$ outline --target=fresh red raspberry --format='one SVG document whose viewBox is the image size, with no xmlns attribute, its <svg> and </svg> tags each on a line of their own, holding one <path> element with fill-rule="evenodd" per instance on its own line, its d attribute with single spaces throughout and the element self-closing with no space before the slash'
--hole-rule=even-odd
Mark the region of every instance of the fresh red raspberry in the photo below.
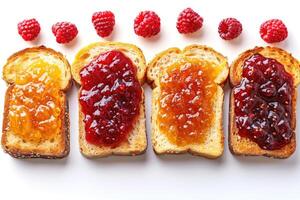
<svg viewBox="0 0 300 200">
<path fill-rule="evenodd" d="M 18 23 L 18 32 L 21 37 L 26 41 L 31 41 L 37 37 L 41 30 L 39 22 L 35 19 L 34 18 L 30 19 L 21 21 L 23 22 Z"/>
<path fill-rule="evenodd" d="M 106 37 L 110 35 L 113 30 L 115 23 L 115 18 L 114 14 L 110 11 L 105 11 L 101 12 L 95 12 L 92 17 L 92 22 L 96 31 L 98 35 L 102 37 Z"/>
<path fill-rule="evenodd" d="M 273 43 L 280 42 L 286 39 L 288 35 L 288 31 L 286 26 L 285 25 L 281 20 L 277 19 L 270 19 L 272 20 L 265 21 L 260 27 L 260 33 L 261 37 L 265 42 L 269 43 Z"/>
<path fill-rule="evenodd" d="M 52 31 L 55 37 L 56 37 L 56 41 L 59 43 L 68 43 L 74 39 L 77 36 L 78 32 L 77 28 L 75 25 L 75 24 L 68 22 L 58 22 L 52 26 Z"/>
<path fill-rule="evenodd" d="M 177 24 L 176 26 L 179 32 L 179 33 L 184 34 L 191 33 L 195 32 L 201 28 L 203 24 L 203 19 L 200 15 L 190 8 L 186 8 L 180 13 L 177 20 Z"/>
<path fill-rule="evenodd" d="M 151 11 L 143 11 L 138 14 L 134 21 L 134 30 L 137 35 L 144 37 L 150 37 L 156 35 L 160 32 L 160 18 L 155 12 Z"/>
<path fill-rule="evenodd" d="M 233 18 L 225 18 L 227 19 L 223 19 L 219 24 L 218 31 L 221 38 L 225 40 L 231 40 L 238 37 L 241 34 L 242 30 L 242 25 L 237 19 Z"/>
</svg>

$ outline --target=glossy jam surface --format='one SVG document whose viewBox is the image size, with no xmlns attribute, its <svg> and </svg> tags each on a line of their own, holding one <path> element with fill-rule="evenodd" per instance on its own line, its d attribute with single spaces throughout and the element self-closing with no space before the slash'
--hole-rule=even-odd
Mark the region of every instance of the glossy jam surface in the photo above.
<svg viewBox="0 0 300 200">
<path fill-rule="evenodd" d="M 259 54 L 256 54 L 246 60 L 243 66 L 242 77 L 240 84 L 233 89 L 235 100 L 234 102 L 235 106 L 236 123 L 240 136 L 248 138 L 257 143 L 262 149 L 271 150 L 275 150 L 281 148 L 290 142 L 293 135 L 291 124 L 293 89 L 293 78 L 285 70 L 283 65 L 274 59 L 267 58 Z"/>
<path fill-rule="evenodd" d="M 160 125 L 159 127 L 161 132 L 165 134 L 170 142 L 179 146 L 183 146 L 191 144 L 198 144 L 203 142 L 206 137 L 206 133 L 210 128 L 214 120 L 214 101 L 217 89 L 217 85 L 214 81 L 217 73 L 217 67 L 213 67 L 210 63 L 189 60 L 181 63 L 177 63 L 167 68 L 166 73 L 160 77 L 160 84 L 161 94 L 159 98 L 159 107 L 158 120 Z"/>
<path fill-rule="evenodd" d="M 9 105 L 9 129 L 19 136 L 25 141 L 35 142 L 37 143 L 42 142 L 45 140 L 51 140 L 59 130 L 61 126 L 61 121 L 60 117 L 61 113 L 61 99 L 59 98 L 59 81 L 61 72 L 59 68 L 56 66 L 51 65 L 41 60 L 33 62 L 30 66 L 21 72 L 19 72 L 16 76 L 15 84 L 12 89 Z"/>
<path fill-rule="evenodd" d="M 136 68 L 128 57 L 125 56 L 122 52 L 114 50 L 101 54 L 84 67 L 80 72 L 82 87 L 80 94 L 80 103 L 82 111 L 84 114 L 84 119 L 86 135 L 86 139 L 89 143 L 102 146 L 116 147 L 128 139 L 128 135 L 132 129 L 140 111 L 140 104 L 142 100 L 142 91 L 141 86 L 137 78 L 137 73 Z"/>
</svg>

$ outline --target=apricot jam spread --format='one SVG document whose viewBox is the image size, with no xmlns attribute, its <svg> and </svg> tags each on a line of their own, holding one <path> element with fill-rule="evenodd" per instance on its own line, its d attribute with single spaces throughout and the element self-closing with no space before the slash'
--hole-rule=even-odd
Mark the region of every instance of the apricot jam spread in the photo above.
<svg viewBox="0 0 300 200">
<path fill-rule="evenodd" d="M 101 54 L 94 59 L 80 71 L 81 82 L 82 86 L 80 93 L 80 101 L 81 109 L 84 115 L 85 135 L 87 142 L 100 146 L 106 146 L 114 148 L 127 141 L 130 133 L 139 114 L 140 110 L 140 106 L 142 99 L 142 91 L 141 86 L 137 78 L 137 70 L 131 60 L 121 52 L 116 50 L 112 50 Z"/>
<path fill-rule="evenodd" d="M 267 150 L 274 150 L 279 149 L 290 143 L 293 133 L 291 125 L 292 112 L 293 86 L 293 80 L 291 75 L 286 72 L 283 65 L 274 59 L 267 58 L 259 54 L 255 54 L 246 60 L 243 65 L 241 82 L 233 90 L 235 110 L 234 108 L 236 124 L 238 129 L 238 134 L 242 137 L 246 137 L 258 144 L 260 148 Z"/>
<path fill-rule="evenodd" d="M 9 101 L 9 112 L 8 116 L 9 122 L 9 129 L 12 131 L 25 141 L 28 141 L 38 143 L 47 140 L 51 140 L 60 129 L 61 125 L 61 117 L 60 119 L 61 111 L 62 101 L 59 97 L 60 88 L 59 87 L 59 82 L 61 71 L 58 66 L 52 65 L 42 60 L 38 60 L 33 62 L 33 63 L 16 74 L 16 79 L 11 91 L 11 95 Z"/>
<path fill-rule="evenodd" d="M 214 81 L 218 73 L 219 69 L 211 63 L 198 60 L 187 60 L 179 62 L 168 67 L 165 74 L 160 77 L 160 87 L 161 93 L 159 97 L 159 105 L 158 122 L 160 131 L 165 134 L 170 142 L 179 146 L 183 146 L 191 144 L 199 144 L 203 143 L 211 126 L 214 121 L 214 103 L 218 85 Z"/>
</svg>

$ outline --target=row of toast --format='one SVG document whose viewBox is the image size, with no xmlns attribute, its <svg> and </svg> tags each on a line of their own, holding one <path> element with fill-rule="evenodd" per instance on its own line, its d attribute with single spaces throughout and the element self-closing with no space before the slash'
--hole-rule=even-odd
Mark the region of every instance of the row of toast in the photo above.
<svg viewBox="0 0 300 200">
<path fill-rule="evenodd" d="M 2 135 L 2 146 L 5 152 L 16 158 L 62 158 L 68 155 L 70 146 L 69 119 L 69 110 L 66 92 L 70 87 L 73 79 L 80 87 L 78 95 L 79 113 L 79 140 L 81 153 L 88 157 L 102 157 L 110 155 L 135 155 L 143 153 L 147 149 L 146 126 L 143 83 L 147 82 L 152 87 L 151 120 L 151 139 L 154 151 L 158 154 L 166 154 L 189 153 L 215 159 L 222 155 L 224 148 L 223 119 L 224 93 L 223 88 L 228 78 L 231 86 L 229 121 L 229 146 L 232 153 L 238 155 L 259 155 L 277 158 L 288 158 L 296 149 L 296 88 L 300 81 L 300 62 L 284 50 L 273 47 L 259 47 L 243 52 L 229 67 L 226 57 L 209 47 L 198 45 L 187 46 L 183 50 L 176 48 L 170 48 L 158 54 L 147 64 L 142 51 L 134 45 L 116 42 L 99 42 L 88 45 L 78 52 L 71 67 L 63 54 L 42 46 L 25 49 L 14 54 L 9 58 L 3 68 L 3 78 L 8 84 L 5 99 Z"/>
</svg>

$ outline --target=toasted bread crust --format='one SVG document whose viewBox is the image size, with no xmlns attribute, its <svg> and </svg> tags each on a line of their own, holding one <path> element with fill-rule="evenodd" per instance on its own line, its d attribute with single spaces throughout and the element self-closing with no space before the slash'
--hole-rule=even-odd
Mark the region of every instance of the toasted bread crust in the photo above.
<svg viewBox="0 0 300 200">
<path fill-rule="evenodd" d="M 292 103 L 292 117 L 291 126 L 293 130 L 293 136 L 290 143 L 278 150 L 264 150 L 259 147 L 256 143 L 247 138 L 243 138 L 238 135 L 238 130 L 236 126 L 235 120 L 234 105 L 234 97 L 231 90 L 230 104 L 229 117 L 229 147 L 231 152 L 236 155 L 255 156 L 261 156 L 277 158 L 281 159 L 286 158 L 292 155 L 296 148 L 296 138 L 295 134 L 296 122 L 296 99 L 297 95 L 296 86 L 300 83 L 298 79 L 300 75 L 300 65 L 298 61 L 287 52 L 281 49 L 274 47 L 256 47 L 246 51 L 239 55 L 237 59 L 232 63 L 230 70 L 230 81 L 231 87 L 238 85 L 241 79 L 242 66 L 245 60 L 254 54 L 259 53 L 266 57 L 275 59 L 285 66 L 285 70 L 289 73 L 299 73 L 297 74 L 292 74 L 294 81 L 294 89 Z"/>
<path fill-rule="evenodd" d="M 135 45 L 126 43 L 116 42 L 96 42 L 88 45 L 81 49 L 76 55 L 73 63 L 71 69 L 73 78 L 80 86 L 80 70 L 93 59 L 101 53 L 111 50 L 119 50 L 122 52 L 131 59 L 132 59 L 133 63 L 139 63 L 137 75 L 138 80 L 139 80 L 142 86 L 145 80 L 146 66 L 146 61 L 143 53 L 141 49 Z M 133 60 L 132 58 L 139 59 L 138 61 Z"/>
<path fill-rule="evenodd" d="M 63 104 L 61 113 L 62 125 L 60 133 L 61 137 L 61 143 L 58 144 L 57 148 L 60 148 L 53 151 L 47 151 L 44 149 L 35 150 L 23 149 L 19 145 L 15 144 L 16 146 L 8 145 L 7 132 L 9 125 L 9 121 L 8 117 L 9 113 L 10 99 L 12 94 L 12 90 L 14 86 L 14 81 L 7 79 L 7 72 L 9 64 L 25 53 L 30 52 L 36 52 L 45 51 L 49 53 L 53 54 L 62 60 L 66 65 L 65 66 L 70 72 L 70 66 L 65 58 L 62 54 L 51 49 L 42 46 L 39 47 L 27 48 L 16 53 L 9 57 L 3 71 L 3 79 L 8 83 L 8 87 L 5 96 L 4 111 L 3 115 L 2 134 L 1 144 L 4 151 L 10 155 L 15 158 L 35 158 L 54 159 L 58 159 L 66 157 L 69 153 L 70 149 L 70 139 L 69 128 L 70 124 L 69 117 L 69 112 L 68 103 L 65 92 L 71 85 L 71 75 L 65 87 L 61 89 L 61 95 L 63 99 Z"/>
<path fill-rule="evenodd" d="M 210 47 L 198 45 L 191 45 L 181 50 L 178 48 L 170 48 L 156 55 L 148 65 L 147 72 L 147 81 L 153 89 L 152 98 L 152 105 L 151 128 L 152 132 L 151 137 L 154 152 L 159 155 L 166 154 L 176 154 L 189 153 L 193 155 L 202 156 L 208 158 L 217 158 L 221 156 L 224 150 L 224 137 L 222 125 L 222 117 L 224 96 L 223 87 L 227 79 L 229 70 L 227 60 L 225 57 Z M 163 140 L 161 140 L 162 133 L 158 130 L 157 119 L 157 112 L 158 108 L 157 103 L 160 91 L 159 84 L 159 76 L 165 67 L 169 66 L 174 63 L 179 61 L 185 57 L 203 59 L 214 63 L 219 66 L 223 66 L 223 67 L 219 75 L 214 81 L 219 85 L 216 103 L 216 109 L 218 113 L 216 117 L 216 126 L 213 131 L 217 135 L 216 138 L 206 140 L 208 144 L 194 145 L 190 145 L 183 147 L 179 147 L 170 143 L 163 137 Z M 208 142 L 215 139 L 219 141 L 212 144 Z"/>
<path fill-rule="evenodd" d="M 109 147 L 102 147 L 95 145 L 90 144 L 86 141 L 85 136 L 85 131 L 83 119 L 84 114 L 82 112 L 80 103 L 78 104 L 79 108 L 79 136 L 80 150 L 83 155 L 88 158 L 95 158 L 106 157 L 112 155 L 120 155 L 131 156 L 138 155 L 144 153 L 147 147 L 146 128 L 145 112 L 144 99 L 144 92 L 142 89 L 142 98 L 140 112 L 139 117 L 138 115 L 133 129 L 129 136 L 128 141 L 124 142 L 119 146 L 113 149 Z M 93 43 L 85 47 L 78 52 L 72 65 L 71 69 L 74 80 L 80 85 L 80 70 L 94 58 L 100 54 L 110 50 L 118 50 L 124 53 L 128 57 L 129 57 L 137 68 L 137 77 L 141 85 L 144 83 L 145 79 L 146 67 L 146 63 L 145 58 L 141 50 L 135 45 L 117 42 L 99 42 L 97 43 Z M 78 99 L 80 93 L 81 87 L 78 94 Z"/>
<path fill-rule="evenodd" d="M 257 53 L 258 53 L 266 57 L 275 59 L 284 65 L 285 70 L 290 74 L 293 76 L 295 86 L 298 86 L 300 82 L 300 64 L 298 60 L 291 55 L 291 54 L 280 48 L 267 46 L 268 47 L 256 47 L 252 49 L 246 51 L 240 54 L 236 60 L 231 64 L 229 78 L 230 76 L 230 82 L 231 86 L 236 86 L 234 85 L 240 84 L 239 83 L 241 79 L 241 68 L 245 60 L 251 56 Z"/>
<path fill-rule="evenodd" d="M 162 69 L 160 65 L 159 61 L 170 58 L 176 56 L 176 59 L 174 59 L 174 62 L 176 62 L 184 57 L 195 58 L 205 59 L 209 59 L 214 60 L 215 63 L 219 65 L 225 65 L 224 69 L 222 73 L 220 73 L 220 76 L 216 78 L 216 83 L 223 87 L 227 80 L 228 76 L 229 69 L 228 66 L 227 58 L 212 48 L 204 45 L 197 45 L 195 44 L 193 45 L 186 46 L 183 50 L 178 49 L 180 48 L 174 47 L 170 48 L 159 53 L 153 58 L 147 66 L 147 81 L 149 85 L 153 88 L 154 88 L 159 85 L 158 82 L 158 77 L 157 77 L 159 73 Z"/>
<path fill-rule="evenodd" d="M 154 81 L 158 78 L 151 74 L 151 71 L 152 69 L 155 70 L 156 65 L 159 60 L 166 55 L 175 54 L 177 55 L 181 54 L 182 51 L 178 48 L 174 47 L 165 50 L 157 54 L 156 55 L 150 62 L 147 66 L 147 74 L 146 72 L 147 79 L 147 83 L 153 88 L 157 87 L 157 83 Z M 155 74 L 157 74 L 156 72 Z"/>
<path fill-rule="evenodd" d="M 10 73 L 12 70 L 10 64 L 27 53 L 38 53 L 43 52 L 47 53 L 51 55 L 55 55 L 58 59 L 64 62 L 64 65 L 66 69 L 66 73 L 65 73 L 67 81 L 67 84 L 60 90 L 66 91 L 72 86 L 71 67 L 69 63 L 63 54 L 54 50 L 50 48 L 48 48 L 42 45 L 42 46 L 26 48 L 17 52 L 13 54 L 8 58 L 6 63 L 3 68 L 2 78 L 9 84 L 15 83 L 13 82 L 15 81 L 8 77 Z"/>
</svg>

